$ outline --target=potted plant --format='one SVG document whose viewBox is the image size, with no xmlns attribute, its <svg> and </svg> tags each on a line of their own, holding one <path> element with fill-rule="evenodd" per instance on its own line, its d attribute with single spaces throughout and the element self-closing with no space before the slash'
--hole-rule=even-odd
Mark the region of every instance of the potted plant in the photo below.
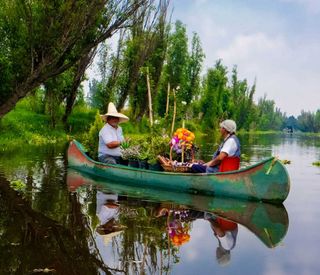
<svg viewBox="0 0 320 275">
<path fill-rule="evenodd" d="M 144 169 L 148 169 L 148 161 L 151 157 L 151 153 L 150 152 L 151 150 L 150 143 L 146 141 L 142 141 L 144 142 L 141 142 L 140 147 L 139 166 L 140 168 Z"/>
<path fill-rule="evenodd" d="M 162 171 L 163 169 L 158 160 L 158 155 L 164 156 L 168 156 L 169 148 L 169 138 L 160 136 L 154 136 L 152 137 L 151 138 L 151 142 L 149 143 L 150 149 L 149 153 L 150 152 L 148 160 L 149 169 L 152 170 Z"/>
<path fill-rule="evenodd" d="M 128 166 L 134 167 L 137 168 L 139 167 L 139 161 L 138 161 L 140 157 L 140 146 L 138 145 L 134 145 L 130 146 L 126 147 L 128 148 L 121 147 L 122 157 L 123 159 L 128 161 Z"/>
<path fill-rule="evenodd" d="M 150 158 L 149 158 L 147 162 L 148 164 L 148 169 L 150 170 L 159 171 L 163 171 L 163 169 L 159 162 L 157 158 L 152 157 Z"/>
<path fill-rule="evenodd" d="M 147 169 L 149 168 L 148 161 L 150 157 L 150 155 L 149 151 L 143 151 L 140 153 L 139 162 L 139 167 L 143 169 Z"/>
</svg>

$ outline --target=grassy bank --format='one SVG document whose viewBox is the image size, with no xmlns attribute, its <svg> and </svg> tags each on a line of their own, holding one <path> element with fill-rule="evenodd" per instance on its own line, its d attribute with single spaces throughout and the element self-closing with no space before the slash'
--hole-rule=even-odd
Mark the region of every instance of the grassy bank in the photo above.
<svg viewBox="0 0 320 275">
<path fill-rule="evenodd" d="M 87 135 L 91 126 L 95 121 L 97 110 L 84 106 L 76 106 L 68 119 L 68 129 L 65 128 L 61 121 L 62 113 L 61 111 L 58 115 L 54 129 L 51 125 L 50 116 L 33 111 L 28 101 L 24 99 L 20 101 L 14 109 L 0 120 L 0 150 L 5 150 L 8 148 L 30 145 L 41 145 L 63 143 L 67 142 L 72 139 L 76 139 L 82 142 L 89 137 Z M 126 136 L 133 138 L 133 139 L 140 138 L 150 131 L 149 125 L 147 119 L 143 119 L 139 123 L 129 122 L 121 125 Z M 96 131 L 94 134 L 97 135 Z"/>
<path fill-rule="evenodd" d="M 0 148 L 5 149 L 11 147 L 23 146 L 27 144 L 34 145 L 42 145 L 66 142 L 71 138 L 81 138 L 84 132 L 88 131 L 91 123 L 93 122 L 96 111 L 82 108 L 76 108 L 69 119 L 70 128 L 66 131 L 63 124 L 60 121 L 55 128 L 50 126 L 50 117 L 47 115 L 36 113 L 27 108 L 23 103 L 19 103 L 14 110 L 7 114 L 0 122 Z"/>
</svg>

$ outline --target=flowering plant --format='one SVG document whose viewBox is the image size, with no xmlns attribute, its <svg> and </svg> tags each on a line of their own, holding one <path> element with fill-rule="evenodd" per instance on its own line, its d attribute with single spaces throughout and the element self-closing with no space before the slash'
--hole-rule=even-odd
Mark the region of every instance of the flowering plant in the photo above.
<svg viewBox="0 0 320 275">
<path fill-rule="evenodd" d="M 121 146 L 121 150 L 122 158 L 126 160 L 138 160 L 140 156 L 140 147 L 137 145 L 132 145 L 134 146 L 122 147 Z"/>
<path fill-rule="evenodd" d="M 191 149 L 193 145 L 193 140 L 194 142 L 195 137 L 194 133 L 184 128 L 180 128 L 176 130 L 171 140 L 170 144 L 173 149 L 178 153 L 181 153 L 185 147 L 186 150 L 187 149 Z"/>
<path fill-rule="evenodd" d="M 171 240 L 174 245 L 179 246 L 189 241 L 190 240 L 190 236 L 188 232 L 189 230 L 189 224 L 186 222 L 182 222 L 178 220 L 173 220 L 175 221 L 170 222 L 168 230 L 169 235 Z"/>
</svg>

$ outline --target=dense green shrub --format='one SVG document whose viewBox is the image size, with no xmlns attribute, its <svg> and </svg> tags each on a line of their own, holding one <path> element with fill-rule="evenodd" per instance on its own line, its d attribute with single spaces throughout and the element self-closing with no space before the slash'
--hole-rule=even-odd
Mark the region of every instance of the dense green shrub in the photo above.
<svg viewBox="0 0 320 275">
<path fill-rule="evenodd" d="M 84 135 L 82 143 L 86 148 L 88 153 L 92 158 L 96 159 L 97 157 L 98 148 L 99 134 L 100 129 L 104 126 L 104 122 L 101 117 L 98 111 L 95 116 L 95 120 L 94 121 L 91 125 L 89 131 Z"/>
</svg>

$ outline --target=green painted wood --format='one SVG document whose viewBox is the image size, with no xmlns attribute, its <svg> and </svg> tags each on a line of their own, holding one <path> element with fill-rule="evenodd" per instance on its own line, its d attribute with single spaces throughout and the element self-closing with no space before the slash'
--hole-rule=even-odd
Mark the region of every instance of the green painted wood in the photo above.
<svg viewBox="0 0 320 275">
<path fill-rule="evenodd" d="M 84 172 L 108 179 L 117 181 L 127 185 L 138 186 L 181 192 L 220 196 L 231 197 L 249 200 L 269 201 L 275 203 L 281 203 L 287 198 L 290 187 L 289 177 L 286 169 L 281 162 L 272 157 L 251 166 L 235 171 L 211 174 L 203 173 L 194 174 L 190 173 L 183 173 L 161 172 L 134 168 L 121 165 L 114 165 L 106 164 L 95 161 L 86 155 L 83 151 L 83 147 L 78 141 L 72 141 L 69 146 L 68 153 L 68 166 Z"/>
<path fill-rule="evenodd" d="M 216 215 L 242 225 L 248 229 L 261 241 L 268 247 L 276 247 L 283 239 L 287 232 L 289 224 L 289 219 L 285 207 L 281 204 L 276 205 L 272 204 L 253 201 L 247 201 L 230 198 L 226 198 L 213 196 L 197 195 L 179 192 L 181 193 L 163 190 L 155 190 L 147 187 L 126 185 L 75 170 L 69 168 L 67 175 L 67 183 L 70 191 L 74 191 L 79 187 L 81 188 L 86 185 L 93 185 L 100 190 L 110 193 L 116 193 L 119 195 L 126 196 L 131 199 L 136 199 L 155 202 L 162 206 L 166 207 L 172 210 L 189 209 L 212 213 Z"/>
</svg>

